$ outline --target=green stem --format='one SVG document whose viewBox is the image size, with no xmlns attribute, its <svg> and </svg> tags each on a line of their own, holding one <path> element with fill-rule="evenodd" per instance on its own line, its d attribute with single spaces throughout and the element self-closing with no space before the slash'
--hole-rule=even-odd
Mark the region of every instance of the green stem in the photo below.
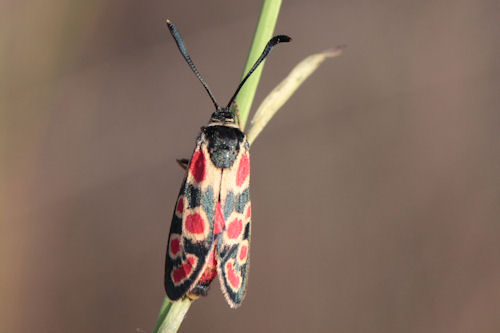
<svg viewBox="0 0 500 333">
<path fill-rule="evenodd" d="M 155 333 L 159 332 L 159 329 L 166 317 L 169 312 L 172 305 L 172 302 L 167 298 L 169 297 L 165 297 L 162 305 L 160 311 L 155 327 L 153 331 Z"/>
<path fill-rule="evenodd" d="M 160 315 L 156 324 L 156 326 L 153 332 L 164 333 L 173 333 L 177 332 L 192 302 L 189 298 L 185 297 L 185 298 L 181 300 L 176 302 L 172 302 L 166 297 L 164 302 L 162 306 L 162 310 L 165 305 L 166 309 L 164 311 L 160 311 Z M 164 316 L 162 321 L 160 318 Z"/>
<path fill-rule="evenodd" d="M 262 8 L 249 53 L 242 76 L 242 79 L 257 60 L 268 41 L 272 37 L 277 20 L 282 0 L 263 0 Z M 239 114 L 240 128 L 244 129 L 248 118 L 253 101 L 262 72 L 264 64 L 264 61 L 255 71 L 242 88 L 235 100 L 238 107 Z"/>
</svg>

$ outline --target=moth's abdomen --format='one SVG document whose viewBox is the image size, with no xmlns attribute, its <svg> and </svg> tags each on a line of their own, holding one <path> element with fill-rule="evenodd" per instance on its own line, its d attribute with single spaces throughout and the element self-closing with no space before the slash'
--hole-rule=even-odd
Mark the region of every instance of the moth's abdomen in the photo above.
<svg viewBox="0 0 500 333">
<path fill-rule="evenodd" d="M 219 125 L 205 127 L 203 131 L 208 142 L 208 150 L 212 161 L 215 166 L 223 169 L 232 167 L 237 156 L 238 156 L 240 148 L 245 136 L 240 129 L 234 127 Z"/>
</svg>

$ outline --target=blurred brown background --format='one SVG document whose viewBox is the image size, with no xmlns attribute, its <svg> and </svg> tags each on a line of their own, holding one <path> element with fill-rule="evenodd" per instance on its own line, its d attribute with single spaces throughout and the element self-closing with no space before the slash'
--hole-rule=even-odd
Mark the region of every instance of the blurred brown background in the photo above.
<svg viewBox="0 0 500 333">
<path fill-rule="evenodd" d="M 500 141 L 500 6 L 498 1 L 369 1 L 285 0 L 275 32 L 293 35 L 294 43 L 277 47 L 267 62 L 254 107 L 304 56 L 342 43 L 350 45 L 342 56 L 325 62 L 269 124 L 252 148 L 252 178 L 253 220 L 252 263 L 248 296 L 240 310 L 229 310 L 215 282 L 209 296 L 194 304 L 180 330 L 191 332 L 500 332 Z M 163 261 L 172 210 L 183 174 L 174 159 L 190 155 L 200 126 L 206 123 L 214 107 L 181 57 L 163 21 L 171 17 L 183 35 L 193 59 L 222 105 L 230 97 L 238 83 L 260 8 L 260 1 L 63 1 L 8 1 L 1 2 L 0 37 L 1 174 L 0 195 L 0 332 L 151 332 L 163 298 Z"/>
</svg>

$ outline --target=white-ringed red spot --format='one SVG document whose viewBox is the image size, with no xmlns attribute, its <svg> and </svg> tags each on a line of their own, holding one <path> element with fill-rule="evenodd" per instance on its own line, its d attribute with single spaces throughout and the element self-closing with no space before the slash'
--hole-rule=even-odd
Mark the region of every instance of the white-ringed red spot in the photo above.
<svg viewBox="0 0 500 333">
<path fill-rule="evenodd" d="M 196 213 L 192 214 L 191 214 L 186 217 L 185 226 L 186 230 L 190 233 L 195 234 L 200 234 L 204 233 L 205 227 L 205 222 L 203 218 L 200 214 Z"/>
<path fill-rule="evenodd" d="M 240 276 L 238 276 L 233 267 L 233 263 L 231 262 L 227 262 L 226 265 L 226 273 L 229 283 L 234 290 L 238 290 L 240 286 L 240 282 L 241 282 Z"/>
<path fill-rule="evenodd" d="M 180 238 L 180 235 L 176 233 L 171 233 L 170 235 L 168 247 L 168 255 L 173 259 L 178 258 L 182 251 L 182 246 Z"/>
<path fill-rule="evenodd" d="M 176 207 L 176 213 L 180 216 L 181 216 L 184 210 L 184 197 L 182 196 L 180 196 Z"/>
<path fill-rule="evenodd" d="M 242 219 L 235 218 L 233 221 L 231 221 L 227 229 L 227 237 L 230 239 L 235 239 L 239 237 L 240 236 L 243 229 Z"/>
<path fill-rule="evenodd" d="M 244 261 L 246 259 L 248 250 L 248 246 L 246 245 L 242 245 L 240 249 L 239 257 L 240 261 Z"/>
<path fill-rule="evenodd" d="M 200 150 L 196 150 L 198 151 L 195 151 L 192 157 L 190 165 L 190 171 L 197 183 L 198 183 L 202 182 L 205 178 L 206 174 L 206 164 L 205 157 L 202 151 Z"/>
<path fill-rule="evenodd" d="M 179 238 L 172 238 L 170 242 L 170 251 L 171 253 L 174 257 L 177 256 L 178 253 L 180 249 L 180 242 Z"/>
<path fill-rule="evenodd" d="M 246 212 L 246 217 L 248 220 L 251 216 L 251 205 L 249 205 Z"/>
<path fill-rule="evenodd" d="M 187 260 L 179 266 L 174 269 L 172 273 L 172 279 L 175 284 L 178 284 L 190 276 L 196 264 L 196 257 L 191 255 L 192 256 L 188 256 Z"/>
<path fill-rule="evenodd" d="M 236 186 L 240 186 L 244 183 L 250 172 L 250 160 L 248 156 L 248 154 L 243 154 L 240 160 L 240 161 L 237 172 L 236 179 Z"/>
</svg>

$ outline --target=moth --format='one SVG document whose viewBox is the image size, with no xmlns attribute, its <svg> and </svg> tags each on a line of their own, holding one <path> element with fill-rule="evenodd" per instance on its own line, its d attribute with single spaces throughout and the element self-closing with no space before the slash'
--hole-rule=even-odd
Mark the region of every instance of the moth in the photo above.
<svg viewBox="0 0 500 333">
<path fill-rule="evenodd" d="M 249 191 L 250 165 L 249 144 L 245 135 L 236 122 L 235 116 L 231 109 L 234 100 L 241 88 L 252 73 L 278 43 L 292 41 L 288 35 L 278 35 L 271 39 L 256 62 L 240 83 L 226 107 L 220 107 L 189 56 L 180 33 L 171 21 L 167 20 L 167 24 L 180 52 L 209 95 L 216 109 L 212 114 L 208 124 L 201 128 L 192 156 L 189 160 L 177 160 L 187 170 L 179 192 L 172 219 L 167 248 L 164 283 L 167 295 L 171 301 L 177 301 L 186 296 L 193 299 L 206 295 L 211 282 L 218 275 L 222 291 L 230 307 L 237 308 L 245 297 L 249 268 L 249 252 L 251 228 L 251 205 Z"/>
</svg>

